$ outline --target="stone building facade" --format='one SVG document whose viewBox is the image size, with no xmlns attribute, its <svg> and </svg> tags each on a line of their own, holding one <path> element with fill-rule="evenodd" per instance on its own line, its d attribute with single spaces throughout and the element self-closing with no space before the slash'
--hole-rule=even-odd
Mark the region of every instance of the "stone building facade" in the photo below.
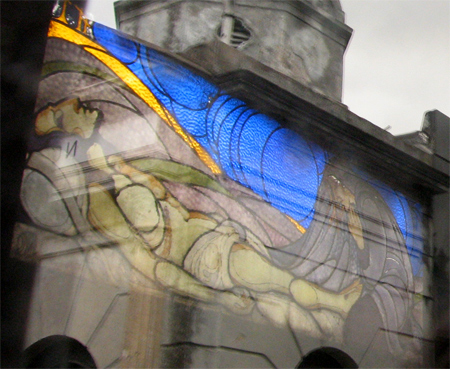
<svg viewBox="0 0 450 369">
<path fill-rule="evenodd" d="M 87 25 L 69 3 L 54 9 L 18 202 L 20 207 L 9 257 L 15 262 L 33 264 L 34 272 L 24 337 L 25 366 L 78 365 L 104 367 L 414 367 L 444 366 L 448 340 L 448 292 L 449 118 L 437 111 L 426 112 L 422 131 L 397 138 L 352 113 L 341 103 L 343 55 L 351 34 L 338 1 L 315 0 L 277 1 L 120 1 L 115 4 L 118 27 L 130 37 L 95 23 Z"/>
</svg>

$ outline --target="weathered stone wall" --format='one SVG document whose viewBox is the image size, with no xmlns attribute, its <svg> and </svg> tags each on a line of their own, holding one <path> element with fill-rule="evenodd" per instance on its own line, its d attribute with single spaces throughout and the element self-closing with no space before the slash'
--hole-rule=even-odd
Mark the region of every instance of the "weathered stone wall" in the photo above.
<svg viewBox="0 0 450 369">
<path fill-rule="evenodd" d="M 251 34 L 250 39 L 237 46 L 239 50 L 275 70 L 304 84 L 314 90 L 336 100 L 341 100 L 342 90 L 343 56 L 352 31 L 343 22 L 343 13 L 327 2 L 285 1 L 280 2 L 239 0 L 226 11 L 238 19 Z M 219 32 L 225 10 L 224 1 L 152 1 L 139 3 L 123 0 L 116 4 L 117 23 L 120 30 L 173 52 L 182 53 L 201 45 L 207 44 L 219 38 Z M 334 14 L 329 14 L 334 8 Z"/>
<path fill-rule="evenodd" d="M 36 118 L 20 196 L 21 207 L 12 250 L 14 258 L 35 262 L 36 269 L 25 345 L 56 334 L 71 337 L 87 347 L 99 367 L 304 367 L 313 353 L 333 358 L 337 367 L 404 367 L 433 365 L 427 356 L 436 342 L 448 340 L 448 330 L 434 336 L 429 328 L 433 299 L 448 293 L 448 255 L 445 251 L 449 217 L 441 202 L 448 203 L 448 166 L 448 119 L 437 112 L 428 116 L 430 125 L 423 127 L 433 143 L 433 150 L 420 151 L 349 112 L 344 106 L 317 93 L 257 60 L 217 40 L 182 50 L 192 65 L 184 58 L 124 38 L 94 23 L 90 39 L 56 21 L 52 23 L 36 112 Z M 299 35 L 275 35 L 285 41 L 299 36 L 303 48 L 314 35 L 313 27 L 299 27 Z M 179 47 L 190 42 L 182 27 L 165 41 Z M 277 24 L 302 23 L 283 12 L 274 14 Z M 430 244 L 429 219 L 435 222 L 435 248 Z M 429 279 L 433 262 L 439 279 Z M 204 33 L 197 23 L 190 26 L 198 29 L 194 41 Z M 318 67 L 305 71 L 319 79 Z M 268 39 L 274 36 L 262 27 L 258 30 Z M 440 282 L 435 291 L 430 291 L 430 282 Z M 447 303 L 434 307 L 446 311 Z M 192 10 L 196 3 L 183 4 Z"/>
</svg>

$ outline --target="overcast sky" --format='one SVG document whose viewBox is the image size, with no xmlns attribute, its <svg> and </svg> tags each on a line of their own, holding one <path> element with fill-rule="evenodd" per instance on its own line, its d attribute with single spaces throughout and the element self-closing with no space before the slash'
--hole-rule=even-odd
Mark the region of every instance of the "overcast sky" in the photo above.
<svg viewBox="0 0 450 369">
<path fill-rule="evenodd" d="M 340 0 L 346 16 L 346 22 L 354 31 L 344 59 L 344 71 L 343 101 L 351 111 L 395 135 L 420 130 L 424 111 L 436 109 L 450 117 L 450 0 Z M 113 5 L 114 0 L 90 0 L 85 13 L 89 18 L 106 25 L 115 28 L 115 19 Z"/>
</svg>

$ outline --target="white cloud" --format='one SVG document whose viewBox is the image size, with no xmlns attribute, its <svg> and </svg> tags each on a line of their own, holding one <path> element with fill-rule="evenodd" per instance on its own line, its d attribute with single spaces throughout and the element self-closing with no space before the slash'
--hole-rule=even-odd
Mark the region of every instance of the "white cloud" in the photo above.
<svg viewBox="0 0 450 369">
<path fill-rule="evenodd" d="M 450 2 L 443 0 L 341 0 L 347 24 L 354 29 L 354 34 L 345 57 L 344 101 L 354 112 L 381 127 L 392 126 L 391 133 L 399 134 L 421 129 L 422 114 L 428 110 L 437 109 L 450 116 Z"/>
</svg>

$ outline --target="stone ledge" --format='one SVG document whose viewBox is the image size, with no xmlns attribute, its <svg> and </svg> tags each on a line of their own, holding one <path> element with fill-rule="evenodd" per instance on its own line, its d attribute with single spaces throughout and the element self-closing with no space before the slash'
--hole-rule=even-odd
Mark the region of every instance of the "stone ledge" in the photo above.
<svg viewBox="0 0 450 369">
<path fill-rule="evenodd" d="M 426 187 L 434 192 L 448 192 L 449 182 L 448 174 L 432 167 L 433 155 L 403 142 L 388 132 L 351 112 L 345 105 L 329 98 L 282 74 L 229 46 L 219 41 L 215 41 L 209 44 L 198 46 L 187 51 L 183 56 L 207 71 L 215 83 L 229 93 L 245 101 L 253 108 L 288 123 L 289 127 L 295 130 L 303 130 L 301 126 L 295 127 L 302 116 L 303 121 L 305 114 L 312 120 L 309 125 L 313 124 L 319 132 L 318 137 L 328 143 L 335 138 L 343 143 L 342 150 L 360 150 L 369 165 L 382 166 L 382 171 L 391 176 L 401 174 L 400 182 L 407 187 L 414 185 Z M 411 181 L 410 186 L 406 185 L 405 181 Z M 248 96 L 258 96 L 256 99 Z"/>
</svg>

